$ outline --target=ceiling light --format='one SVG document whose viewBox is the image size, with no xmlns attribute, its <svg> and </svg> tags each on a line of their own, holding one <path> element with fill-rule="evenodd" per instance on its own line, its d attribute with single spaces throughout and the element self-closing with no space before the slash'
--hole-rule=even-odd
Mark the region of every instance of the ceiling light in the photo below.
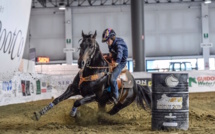
<svg viewBox="0 0 215 134">
<path fill-rule="evenodd" d="M 59 10 L 66 10 L 66 7 L 64 3 L 59 3 Z"/>
<path fill-rule="evenodd" d="M 205 3 L 206 4 L 210 4 L 211 2 L 211 0 L 205 0 L 204 4 Z"/>
</svg>

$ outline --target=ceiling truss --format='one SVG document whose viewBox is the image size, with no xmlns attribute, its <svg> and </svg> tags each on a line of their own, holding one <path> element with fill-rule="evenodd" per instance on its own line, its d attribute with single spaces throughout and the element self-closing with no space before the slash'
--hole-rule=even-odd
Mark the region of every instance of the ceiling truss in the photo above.
<svg viewBox="0 0 215 134">
<path fill-rule="evenodd" d="M 61 4 L 63 4 L 68 7 L 72 7 L 95 6 L 106 6 L 123 5 L 130 5 L 131 0 L 33 0 L 32 4 L 32 8 L 36 8 L 41 7 L 45 8 L 48 7 L 57 7 Z M 169 3 L 179 3 L 196 2 L 203 2 L 206 0 L 145 0 L 145 4 L 152 4 Z M 211 0 L 211 1 L 215 1 L 215 0 Z"/>
</svg>

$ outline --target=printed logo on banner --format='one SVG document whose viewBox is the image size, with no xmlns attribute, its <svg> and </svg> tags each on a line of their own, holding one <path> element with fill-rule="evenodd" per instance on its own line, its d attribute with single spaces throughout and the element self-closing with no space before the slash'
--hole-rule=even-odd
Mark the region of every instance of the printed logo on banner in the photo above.
<svg viewBox="0 0 215 134">
<path fill-rule="evenodd" d="M 66 81 L 58 81 L 58 85 L 61 86 L 67 86 L 71 83 L 73 82 L 69 80 L 64 80 Z"/>
<path fill-rule="evenodd" d="M 16 95 L 15 91 L 16 91 L 14 87 L 14 90 L 12 90 L 14 86 L 12 80 L 8 81 L 5 81 L 1 82 L 1 89 L 0 94 L 2 94 L 2 99 L 3 97 L 4 102 L 9 102 L 10 101 L 12 97 L 16 97 Z"/>
<path fill-rule="evenodd" d="M 47 84 L 47 92 L 51 92 L 52 90 L 52 86 L 49 81 Z"/>
<path fill-rule="evenodd" d="M 197 86 L 200 87 L 214 87 L 215 85 L 215 76 L 201 76 L 197 77 L 189 77 L 189 87 Z"/>
<path fill-rule="evenodd" d="M 189 87 L 192 87 L 192 83 L 198 84 L 197 83 L 196 78 L 190 77 L 189 78 Z"/>
<path fill-rule="evenodd" d="M 37 96 L 39 94 L 41 94 L 41 87 L 40 80 L 37 80 L 36 83 L 37 88 L 36 92 Z"/>
<path fill-rule="evenodd" d="M 52 90 L 52 85 L 48 85 L 47 88 L 47 92 L 51 92 Z"/>
<path fill-rule="evenodd" d="M 47 88 L 46 84 L 47 86 L 46 82 L 42 82 L 41 87 L 41 91 L 42 93 L 46 93 L 47 92 Z"/>
<path fill-rule="evenodd" d="M 179 84 L 179 80 L 174 76 L 172 75 L 170 75 L 166 77 L 165 81 L 167 86 L 170 87 L 175 87 Z"/>
<path fill-rule="evenodd" d="M 22 92 L 23 96 L 30 96 L 31 95 L 30 92 L 30 81 L 22 80 L 21 79 Z"/>
<path fill-rule="evenodd" d="M 53 90 L 57 92 L 58 95 L 59 93 L 59 95 L 63 93 L 72 82 L 72 80 L 74 77 L 73 78 L 69 77 L 57 77 L 53 80 L 51 80 L 55 82 L 50 85 L 53 85 L 51 86 L 55 88 L 52 88 L 57 90 Z"/>
<path fill-rule="evenodd" d="M 164 93 L 161 97 L 161 99 L 157 100 L 157 109 L 182 109 L 183 98 L 181 97 L 169 97 L 165 94 Z"/>
<path fill-rule="evenodd" d="M 146 86 L 151 87 L 152 86 L 152 82 L 151 78 L 136 78 L 135 80 L 137 84 L 139 84 L 143 86 Z"/>
<path fill-rule="evenodd" d="M 4 80 L 2 90 L 5 91 L 11 91 L 12 89 L 12 81 L 10 80 L 9 82 L 5 82 Z"/>
</svg>

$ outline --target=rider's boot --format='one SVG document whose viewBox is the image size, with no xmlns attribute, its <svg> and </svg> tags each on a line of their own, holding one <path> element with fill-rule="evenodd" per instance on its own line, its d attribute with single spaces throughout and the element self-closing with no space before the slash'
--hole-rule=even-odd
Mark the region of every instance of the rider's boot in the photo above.
<svg viewBox="0 0 215 134">
<path fill-rule="evenodd" d="M 113 92 L 112 98 L 114 102 L 115 106 L 118 102 L 118 97 L 119 99 L 118 90 L 119 89 L 114 89 Z"/>
<path fill-rule="evenodd" d="M 111 88 L 112 92 L 112 101 L 113 99 L 115 106 L 118 102 L 118 99 L 119 95 L 118 90 L 117 79 L 117 75 L 114 73 L 112 73 L 110 83 Z"/>
</svg>

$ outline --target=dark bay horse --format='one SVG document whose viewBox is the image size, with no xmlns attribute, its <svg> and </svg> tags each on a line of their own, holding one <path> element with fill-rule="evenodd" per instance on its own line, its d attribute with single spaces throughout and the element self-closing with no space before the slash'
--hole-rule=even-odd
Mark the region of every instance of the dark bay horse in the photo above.
<svg viewBox="0 0 215 134">
<path fill-rule="evenodd" d="M 85 35 L 82 31 L 82 41 L 80 45 L 80 50 L 78 62 L 78 66 L 80 69 L 79 73 L 75 77 L 72 84 L 70 84 L 65 92 L 60 96 L 55 99 L 48 105 L 38 112 L 34 112 L 35 118 L 38 120 L 44 114 L 60 102 L 69 98 L 76 95 L 82 95 L 83 98 L 75 101 L 72 109 L 70 115 L 74 117 L 76 115 L 77 109 L 81 105 L 95 101 L 98 101 L 99 110 L 105 110 L 106 104 L 110 103 L 112 98 L 111 97 L 111 92 L 107 90 L 110 86 L 109 85 L 110 66 L 110 64 L 104 59 L 103 55 L 100 50 L 98 43 L 96 41 L 96 37 L 97 33 Z M 114 105 L 110 111 L 107 112 L 111 115 L 113 115 L 130 104 L 135 100 L 138 105 L 139 106 L 145 109 L 146 106 L 151 107 L 151 94 L 150 89 L 146 86 L 137 85 L 132 75 L 127 71 L 127 75 L 131 78 L 131 82 L 134 84 L 129 88 L 125 88 L 120 92 L 121 98 L 118 103 Z"/>
</svg>

